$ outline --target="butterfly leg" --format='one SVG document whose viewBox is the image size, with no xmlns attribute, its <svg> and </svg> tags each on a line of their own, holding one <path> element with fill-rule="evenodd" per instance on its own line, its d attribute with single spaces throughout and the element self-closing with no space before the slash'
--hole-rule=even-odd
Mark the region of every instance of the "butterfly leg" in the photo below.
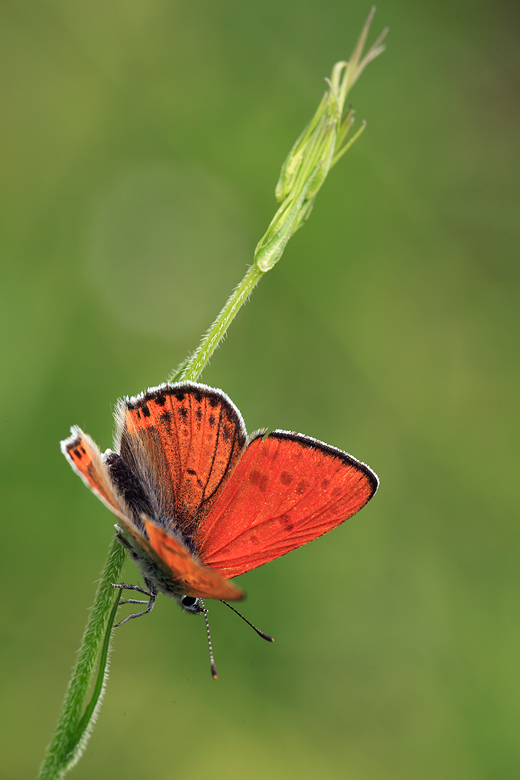
<svg viewBox="0 0 520 780">
<path fill-rule="evenodd" d="M 147 609 L 137 613 L 131 614 L 115 625 L 117 628 L 131 619 L 145 615 L 151 612 L 155 604 L 157 597 L 157 592 L 150 582 L 146 581 L 145 582 L 149 589 L 145 590 L 139 586 L 135 585 L 120 583 L 111 583 L 113 587 L 123 590 L 135 590 L 149 597 L 148 601 L 144 600 L 130 599 L 125 599 L 120 602 L 121 605 L 129 603 L 136 604 L 147 604 Z"/>
<path fill-rule="evenodd" d="M 130 551 L 133 550 L 132 546 L 124 536 L 121 528 L 116 524 L 114 526 L 115 531 L 115 535 L 120 544 L 126 549 Z"/>
</svg>

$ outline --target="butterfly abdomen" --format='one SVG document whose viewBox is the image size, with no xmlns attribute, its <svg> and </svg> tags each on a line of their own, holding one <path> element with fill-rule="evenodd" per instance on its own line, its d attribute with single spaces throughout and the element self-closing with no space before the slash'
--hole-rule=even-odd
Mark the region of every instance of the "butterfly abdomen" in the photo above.
<svg viewBox="0 0 520 780">
<path fill-rule="evenodd" d="M 141 483 L 120 455 L 114 452 L 110 452 L 105 455 L 104 459 L 109 471 L 112 480 L 129 510 L 131 510 L 133 520 L 141 532 L 144 532 L 144 528 L 141 518 L 142 514 L 153 517 L 154 513 L 151 503 Z"/>
</svg>

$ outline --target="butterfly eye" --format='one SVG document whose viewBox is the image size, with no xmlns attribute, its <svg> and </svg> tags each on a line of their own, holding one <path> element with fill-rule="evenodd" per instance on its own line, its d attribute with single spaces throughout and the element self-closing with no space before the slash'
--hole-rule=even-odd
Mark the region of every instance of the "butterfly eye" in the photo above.
<svg viewBox="0 0 520 780">
<path fill-rule="evenodd" d="M 180 599 L 180 606 L 188 612 L 195 614 L 199 614 L 203 612 L 201 604 L 201 599 L 196 597 L 186 596 L 182 596 Z"/>
</svg>

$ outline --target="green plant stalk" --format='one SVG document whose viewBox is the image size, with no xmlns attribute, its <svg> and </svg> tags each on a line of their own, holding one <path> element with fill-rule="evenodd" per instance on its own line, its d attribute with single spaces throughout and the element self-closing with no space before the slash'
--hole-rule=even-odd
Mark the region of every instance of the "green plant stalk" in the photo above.
<svg viewBox="0 0 520 780">
<path fill-rule="evenodd" d="M 110 642 L 112 629 L 119 606 L 120 599 L 122 594 L 122 589 L 117 589 L 116 595 L 110 615 L 101 650 L 98 667 L 98 674 L 95 683 L 91 699 L 84 712 L 80 720 L 71 744 L 74 744 L 73 759 L 76 759 L 76 745 L 82 750 L 90 733 L 90 729 L 97 717 L 101 704 L 105 689 L 108 676 L 108 662 L 111 646 Z"/>
<path fill-rule="evenodd" d="M 171 376 L 168 381 L 196 381 L 209 361 L 211 356 L 224 336 L 229 326 L 238 312 L 262 277 L 269 268 L 265 269 L 256 261 L 248 270 L 240 283 L 231 294 L 223 308 L 210 328 L 202 339 L 199 347 L 188 360 L 177 369 Z M 295 204 L 290 212 L 285 215 L 285 219 L 275 237 L 272 252 L 281 254 L 293 231 L 294 222 L 298 215 L 303 195 Z M 266 250 L 263 255 L 274 265 L 269 254 Z"/>
<path fill-rule="evenodd" d="M 295 143 L 283 165 L 275 193 L 280 205 L 265 234 L 255 249 L 254 262 L 228 300 L 215 321 L 203 337 L 197 350 L 169 376 L 169 381 L 196 381 L 204 369 L 238 311 L 245 302 L 262 276 L 278 262 L 290 238 L 307 220 L 312 210 L 316 196 L 329 171 L 351 146 L 365 128 L 365 122 L 347 143 L 347 135 L 354 121 L 353 111 L 349 109 L 345 114 L 345 103 L 348 93 L 368 63 L 383 51 L 382 41 L 387 32 L 386 28 L 363 58 L 362 54 L 368 32 L 375 10 L 373 6 L 349 61 L 337 62 L 328 81 L 329 90 L 325 93 L 313 118 Z"/>
<path fill-rule="evenodd" d="M 83 636 L 81 645 L 64 700 L 55 733 L 48 748 L 37 780 L 55 780 L 64 776 L 67 771 L 79 760 L 88 740 L 96 716 L 101 704 L 107 676 L 107 666 L 110 636 L 121 593 L 120 589 L 116 591 L 111 584 L 119 579 L 125 556 L 124 549 L 114 536 L 108 557 L 101 575 L 92 610 Z M 96 667 L 96 662 L 102 643 L 103 647 L 98 668 L 98 678 L 90 703 L 86 706 L 83 718 L 81 714 Z"/>
<path fill-rule="evenodd" d="M 386 32 L 386 28 L 362 59 L 363 47 L 376 8 L 372 8 L 349 62 L 339 62 L 333 68 L 326 92 L 312 120 L 297 140 L 283 165 L 275 193 L 280 206 L 255 251 L 253 264 L 229 298 L 213 324 L 204 335 L 198 348 L 171 374 L 169 381 L 196 381 L 199 377 L 238 312 L 262 277 L 278 262 L 290 238 L 307 220 L 312 210 L 316 196 L 330 169 L 359 136 L 364 128 L 364 124 L 347 144 L 346 137 L 353 123 L 353 111 L 344 112 L 346 96 L 366 65 L 385 49 L 381 44 Z M 86 745 L 102 701 L 107 675 L 110 639 L 121 591 L 114 592 L 112 583 L 118 581 L 124 560 L 124 549 L 114 537 L 99 584 L 95 600 L 69 684 L 56 730 L 41 767 L 38 780 L 58 780 L 79 760 Z M 94 676 L 98 655 L 99 660 L 97 677 L 90 702 L 84 705 Z"/>
<path fill-rule="evenodd" d="M 248 270 L 240 283 L 231 294 L 223 308 L 214 322 L 203 338 L 199 347 L 193 355 L 170 377 L 168 381 L 196 381 L 230 325 L 240 308 L 244 304 L 263 274 L 256 266 L 252 265 Z"/>
</svg>

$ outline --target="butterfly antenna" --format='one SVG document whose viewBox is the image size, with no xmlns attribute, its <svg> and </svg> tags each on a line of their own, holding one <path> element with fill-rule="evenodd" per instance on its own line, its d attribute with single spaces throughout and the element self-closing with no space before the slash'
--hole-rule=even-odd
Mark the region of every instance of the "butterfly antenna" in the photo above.
<svg viewBox="0 0 520 780">
<path fill-rule="evenodd" d="M 218 677 L 214 660 L 210 631 L 208 618 L 207 616 L 208 612 L 206 608 L 202 599 L 200 599 L 200 603 L 203 611 L 206 625 L 209 650 L 210 655 L 210 659 L 211 673 L 214 680 Z"/>
<path fill-rule="evenodd" d="M 245 622 L 261 637 L 267 641 L 274 642 L 274 638 L 260 630 L 244 617 L 241 613 L 228 603 L 224 601 L 221 602 L 228 607 L 234 612 Z"/>
</svg>

